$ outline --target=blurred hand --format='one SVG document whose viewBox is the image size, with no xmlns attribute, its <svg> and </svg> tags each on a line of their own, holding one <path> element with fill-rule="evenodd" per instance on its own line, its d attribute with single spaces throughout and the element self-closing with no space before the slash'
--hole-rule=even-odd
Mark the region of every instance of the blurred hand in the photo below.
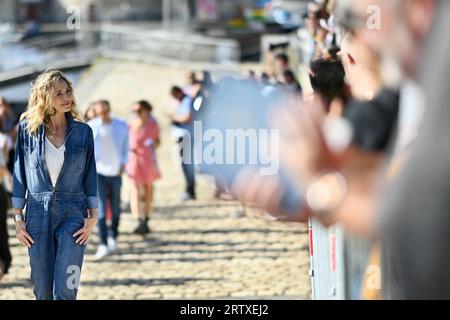
<svg viewBox="0 0 450 320">
<path fill-rule="evenodd" d="M 326 142 L 322 131 L 322 127 L 326 118 L 325 109 L 323 105 L 319 99 L 315 99 L 306 103 L 280 108 L 274 116 L 274 127 L 280 129 L 280 161 L 285 168 L 294 175 L 295 179 L 305 186 L 312 182 L 316 176 L 325 170 L 329 169 L 336 168 L 338 162 L 337 155 L 333 154 Z"/>
<path fill-rule="evenodd" d="M 281 202 L 283 197 L 281 183 L 278 176 L 268 176 L 262 175 L 257 171 L 250 169 L 244 169 L 237 175 L 236 179 L 231 188 L 233 195 L 242 203 L 255 206 L 265 211 L 266 212 L 261 212 L 261 217 L 267 220 L 293 222 L 307 222 L 309 215 L 307 211 L 303 208 L 296 213 L 286 213 L 282 208 Z"/>
<path fill-rule="evenodd" d="M 239 174 L 232 188 L 233 192 L 239 200 L 245 203 L 253 204 L 269 212 L 277 221 L 291 221 L 306 222 L 308 218 L 314 216 L 327 226 L 333 224 L 338 220 L 354 230 L 362 230 L 366 231 L 370 229 L 372 210 L 376 184 L 379 173 L 377 169 L 380 165 L 383 158 L 381 154 L 365 152 L 355 147 L 350 147 L 346 150 L 339 153 L 333 152 L 325 140 L 322 127 L 326 118 L 323 106 L 318 99 L 305 104 L 277 109 L 277 114 L 272 117 L 275 121 L 275 128 L 280 128 L 280 161 L 282 165 L 293 177 L 296 182 L 305 189 L 323 172 L 336 170 L 342 172 L 348 183 L 348 194 L 339 209 L 326 217 L 317 215 L 306 207 L 296 214 L 287 214 L 281 210 L 281 184 L 276 176 L 263 176 L 254 171 L 244 170 Z"/>
<path fill-rule="evenodd" d="M 332 163 L 332 158 L 321 133 L 321 122 L 325 116 L 324 112 L 312 101 L 307 105 L 295 100 L 292 105 L 280 107 L 271 118 L 275 119 L 274 128 L 279 128 L 280 134 L 280 161 L 282 165 L 289 173 L 294 175 L 294 180 L 299 186 L 306 186 L 324 168 L 328 166 L 326 161 Z M 254 170 L 244 169 L 238 175 L 232 187 L 232 191 L 241 202 L 254 205 L 268 212 L 270 216 L 268 218 L 279 221 L 286 221 L 307 222 L 311 214 L 306 207 L 294 214 L 284 212 L 280 205 L 283 197 L 281 183 L 278 176 L 265 176 Z"/>
<path fill-rule="evenodd" d="M 231 188 L 233 195 L 242 202 L 247 204 L 254 205 L 267 211 L 275 212 L 279 210 L 279 205 L 281 200 L 281 196 L 279 182 L 275 176 L 261 176 L 256 170 L 248 169 L 243 169 L 237 176 Z"/>
<path fill-rule="evenodd" d="M 378 184 L 383 176 L 380 171 L 384 160 L 384 154 L 365 151 L 355 146 L 351 146 L 339 152 L 333 152 L 325 139 L 322 129 L 326 118 L 320 103 L 316 99 L 315 103 L 307 104 L 295 110 L 281 110 L 280 115 L 276 120 L 280 128 L 284 128 L 280 132 L 280 154 L 283 165 L 294 175 L 295 179 L 302 182 L 307 186 L 316 179 L 316 177 L 325 171 L 340 171 L 347 181 L 348 188 L 346 197 L 338 208 L 326 217 L 315 215 L 324 225 L 329 225 L 338 220 L 350 232 L 366 235 L 373 232 L 376 196 L 378 191 Z"/>
</svg>

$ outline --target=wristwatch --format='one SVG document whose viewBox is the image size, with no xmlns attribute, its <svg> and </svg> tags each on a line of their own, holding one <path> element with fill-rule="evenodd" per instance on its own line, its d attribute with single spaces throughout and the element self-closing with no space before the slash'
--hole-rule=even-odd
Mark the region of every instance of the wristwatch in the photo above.
<svg viewBox="0 0 450 320">
<path fill-rule="evenodd" d="M 14 217 L 14 221 L 16 222 L 23 221 L 25 220 L 23 215 L 21 214 L 15 214 Z"/>
<path fill-rule="evenodd" d="M 313 183 L 311 183 L 307 189 L 306 196 L 307 203 L 310 209 L 322 216 L 326 216 L 338 207 L 347 194 L 347 180 L 339 171 L 331 171 L 329 172 L 325 172 L 318 176 Z"/>
</svg>

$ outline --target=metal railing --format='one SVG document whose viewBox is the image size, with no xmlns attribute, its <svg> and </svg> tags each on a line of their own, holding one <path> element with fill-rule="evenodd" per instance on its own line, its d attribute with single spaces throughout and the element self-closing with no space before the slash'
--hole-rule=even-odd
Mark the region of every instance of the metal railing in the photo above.
<svg viewBox="0 0 450 320">
<path fill-rule="evenodd" d="M 310 249 L 311 267 L 310 274 L 311 278 L 312 296 L 314 300 L 358 300 L 362 298 L 363 281 L 367 266 L 371 247 L 371 241 L 351 237 L 345 233 L 341 226 L 337 225 L 327 228 L 323 227 L 317 220 L 311 220 L 309 229 L 310 233 L 311 251 Z"/>
<path fill-rule="evenodd" d="M 171 62 L 179 64 L 185 62 L 220 64 L 235 64 L 239 62 L 240 58 L 240 48 L 238 43 L 234 40 L 213 38 L 190 33 L 179 33 L 162 30 L 147 30 L 131 27 L 106 25 L 101 28 L 100 33 L 101 48 L 103 56 L 110 57 L 130 56 L 142 60 L 152 60 L 159 59 L 162 61 Z"/>
</svg>

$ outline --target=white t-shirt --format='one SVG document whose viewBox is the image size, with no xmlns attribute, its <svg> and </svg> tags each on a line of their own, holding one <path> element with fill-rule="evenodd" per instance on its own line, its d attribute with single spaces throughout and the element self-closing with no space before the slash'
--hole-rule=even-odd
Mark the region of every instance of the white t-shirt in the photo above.
<svg viewBox="0 0 450 320">
<path fill-rule="evenodd" d="M 55 186 L 63 165 L 64 161 L 65 148 L 65 144 L 58 148 L 57 148 L 51 143 L 46 136 L 45 149 L 45 158 L 46 164 L 51 180 L 53 187 Z"/>
<path fill-rule="evenodd" d="M 118 176 L 120 173 L 120 168 L 121 166 L 119 153 L 114 142 L 114 138 L 111 124 L 102 124 L 98 130 L 98 134 L 97 138 L 101 142 L 97 144 L 99 148 L 96 152 L 97 158 L 96 156 L 97 173 L 101 175 L 111 177 Z"/>
<path fill-rule="evenodd" d="M 8 143 L 8 136 L 2 133 L 0 133 L 0 166 L 6 166 L 7 162 L 3 151 L 5 147 Z"/>
</svg>

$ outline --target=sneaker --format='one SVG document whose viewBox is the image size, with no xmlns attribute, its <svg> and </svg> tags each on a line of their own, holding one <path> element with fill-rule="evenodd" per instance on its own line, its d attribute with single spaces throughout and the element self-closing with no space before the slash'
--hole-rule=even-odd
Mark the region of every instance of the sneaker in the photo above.
<svg viewBox="0 0 450 320">
<path fill-rule="evenodd" d="M 115 253 L 117 250 L 117 244 L 116 240 L 112 238 L 108 238 L 108 249 L 109 253 Z"/>
<path fill-rule="evenodd" d="M 95 255 L 95 260 L 99 261 L 100 260 L 107 256 L 109 252 L 108 247 L 105 245 L 99 245 L 98 249 Z"/>
<path fill-rule="evenodd" d="M 197 198 L 195 196 L 188 193 L 188 192 L 184 192 L 186 193 L 183 193 L 180 199 L 181 201 L 185 201 L 194 200 Z"/>
</svg>

